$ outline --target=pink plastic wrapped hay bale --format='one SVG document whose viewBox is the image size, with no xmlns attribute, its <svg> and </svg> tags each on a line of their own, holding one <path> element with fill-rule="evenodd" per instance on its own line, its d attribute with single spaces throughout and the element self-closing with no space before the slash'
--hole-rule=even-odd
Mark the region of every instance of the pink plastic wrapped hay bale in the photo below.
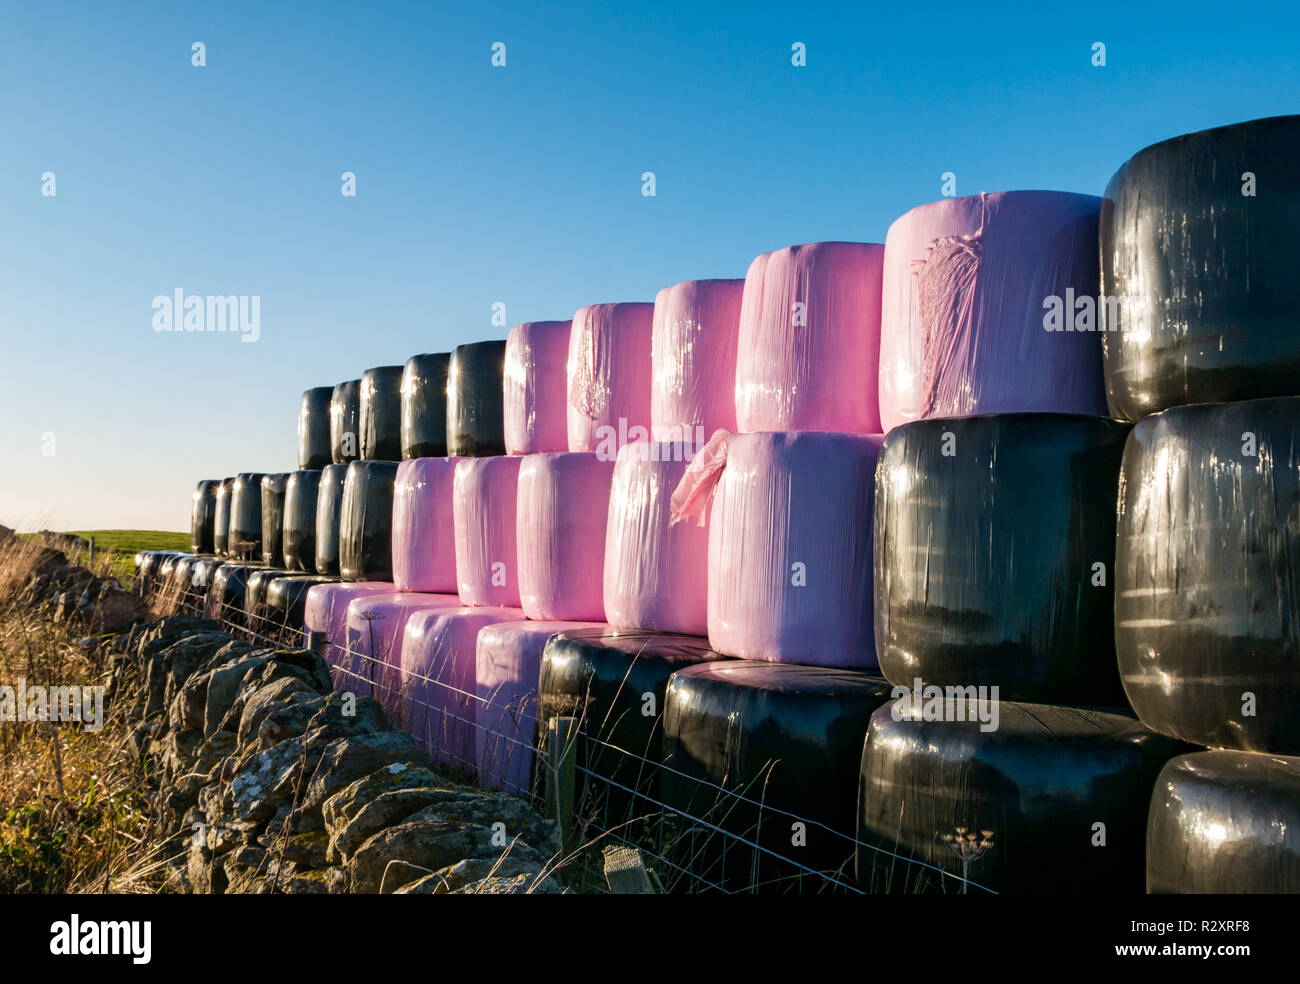
<svg viewBox="0 0 1300 984">
<path fill-rule="evenodd" d="M 416 612 L 407 620 L 401 648 L 401 690 L 396 715 L 398 722 L 426 748 L 432 761 L 471 774 L 475 768 L 474 730 L 477 718 L 476 651 L 478 633 L 482 628 L 500 622 L 522 621 L 523 610 L 496 606 Z"/>
<path fill-rule="evenodd" d="M 879 387 L 880 418 L 884 431 L 913 419 L 1021 411 L 1107 414 L 1096 298 L 1099 292 L 1098 197 L 1057 192 L 1023 191 L 944 199 L 914 208 L 890 225 L 885 248 Z M 1060 330 L 1048 330 L 1055 297 L 1061 306 Z"/>
<path fill-rule="evenodd" d="M 716 486 L 709 523 L 708 634 L 711 647 L 724 655 L 777 662 L 863 669 L 877 666 L 873 637 L 872 532 L 875 468 L 883 436 L 823 432 L 728 434 L 720 431 L 692 464 L 675 494 L 674 514 L 687 523 L 707 505 L 711 486 Z"/>
<path fill-rule="evenodd" d="M 567 364 L 571 327 L 570 320 L 521 323 L 512 329 L 506 341 L 504 377 L 504 427 L 506 453 L 515 455 L 568 450 L 567 425 Z"/>
<path fill-rule="evenodd" d="M 740 432 L 816 430 L 873 433 L 879 432 L 877 386 L 880 331 L 880 289 L 884 247 L 879 244 L 828 242 L 792 246 L 756 257 L 747 271 L 740 315 L 735 390 L 737 428 Z"/>
<path fill-rule="evenodd" d="M 324 633 L 327 643 L 325 658 L 333 673 L 339 664 L 346 647 L 346 632 L 348 608 L 352 600 L 362 597 L 392 593 L 397 589 L 392 582 L 362 581 L 316 585 L 308 591 L 304 609 L 303 646 L 309 646 L 309 634 L 313 632 Z"/>
<path fill-rule="evenodd" d="M 572 322 L 567 359 L 567 444 L 569 451 L 582 452 L 594 451 L 611 434 L 640 434 L 640 440 L 649 437 L 651 390 L 651 360 L 654 305 L 650 303 L 595 304 L 578 309 Z"/>
<path fill-rule="evenodd" d="M 462 607 L 457 595 L 406 592 L 361 596 L 348 605 L 345 649 L 337 672 L 336 687 L 365 696 L 374 696 L 390 714 L 396 713 L 400 694 L 401 645 L 406 622 L 416 612 L 449 610 Z"/>
<path fill-rule="evenodd" d="M 520 607 L 520 593 L 517 572 L 516 508 L 518 479 L 522 458 L 506 456 L 461 459 L 456 466 L 453 485 L 453 502 L 457 587 L 460 598 L 465 605 Z"/>
<path fill-rule="evenodd" d="M 477 773 L 480 786 L 524 795 L 531 790 L 533 753 L 537 738 L 539 680 L 544 650 L 548 639 L 557 632 L 588 628 L 606 628 L 602 623 L 561 621 L 514 621 L 485 626 L 478 632 L 476 665 L 477 721 L 474 736 Z"/>
<path fill-rule="evenodd" d="M 521 606 L 529 618 L 542 620 L 561 619 L 604 621 L 603 570 L 609 497 L 615 462 L 593 452 L 535 454 L 523 458 L 519 474 L 516 533 Z"/>
<path fill-rule="evenodd" d="M 627 446 L 620 451 L 610 490 L 603 579 L 604 610 L 611 626 L 622 629 L 647 629 L 701 636 L 707 635 L 708 529 L 694 522 L 671 524 L 671 499 L 688 466 L 693 446 L 680 443 L 646 442 Z"/>
<path fill-rule="evenodd" d="M 394 491 L 392 556 L 394 581 L 399 591 L 454 593 L 457 589 L 454 512 L 453 501 L 454 474 L 457 458 L 425 457 L 404 461 L 398 466 Z"/>
<path fill-rule="evenodd" d="M 736 431 L 735 383 L 740 312 L 745 283 L 743 279 L 693 280 L 662 289 L 656 296 L 653 320 L 651 430 L 654 441 L 685 441 L 698 437 L 700 445 L 718 428 Z"/>
</svg>

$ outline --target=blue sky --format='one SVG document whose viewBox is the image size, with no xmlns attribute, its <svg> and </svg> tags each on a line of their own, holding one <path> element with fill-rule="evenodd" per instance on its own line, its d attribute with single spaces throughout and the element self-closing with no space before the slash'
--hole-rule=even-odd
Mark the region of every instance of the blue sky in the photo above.
<svg viewBox="0 0 1300 984">
<path fill-rule="evenodd" d="M 17 527 L 186 529 L 193 482 L 243 471 L 293 469 L 299 393 L 422 352 L 505 335 L 490 323 L 493 302 L 505 302 L 509 322 L 569 317 L 581 304 L 652 299 L 660 287 L 686 279 L 741 276 L 755 254 L 794 243 L 833 239 L 880 242 L 894 217 L 938 196 L 942 172 L 956 173 L 958 194 L 1037 187 L 1100 194 L 1113 171 L 1144 145 L 1191 130 L 1300 110 L 1300 14 L 1294 4 L 1181 4 L 1174 15 L 1127 4 L 1027 5 L 915 4 L 899 10 L 827 4 L 50 3 L 3 3 L 0 51 L 0 522 Z M 154 332 L 152 299 L 174 292 L 261 296 L 261 338 Z M 342 171 L 357 174 L 357 197 L 340 195 Z M 641 172 L 655 171 L 657 197 L 641 196 Z M 1094 41 L 1106 43 L 1107 67 L 1090 65 Z M 506 67 L 490 66 L 494 41 L 506 43 Z M 807 67 L 791 66 L 792 43 L 806 44 Z M 206 44 L 206 67 L 191 65 L 192 42 Z M 56 197 L 41 196 L 43 173 L 55 172 Z"/>
</svg>

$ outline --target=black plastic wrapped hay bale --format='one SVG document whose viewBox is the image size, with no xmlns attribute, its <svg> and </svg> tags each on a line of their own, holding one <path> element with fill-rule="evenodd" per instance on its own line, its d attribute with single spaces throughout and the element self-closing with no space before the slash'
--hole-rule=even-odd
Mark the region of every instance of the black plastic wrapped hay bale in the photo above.
<svg viewBox="0 0 1300 984">
<path fill-rule="evenodd" d="M 298 469 L 303 470 L 314 470 L 323 468 L 332 462 L 331 425 L 331 403 L 334 389 L 331 385 L 307 389 L 302 395 L 298 424 Z"/>
<path fill-rule="evenodd" d="M 224 565 L 224 561 L 217 559 L 197 558 L 191 568 L 191 585 L 195 595 L 200 598 L 206 595 L 212 585 L 216 572 Z"/>
<path fill-rule="evenodd" d="M 349 464 L 344 486 L 339 525 L 339 572 L 344 580 L 391 580 L 392 532 L 394 487 L 398 464 L 393 462 L 357 461 Z"/>
<path fill-rule="evenodd" d="M 261 534 L 261 561 L 265 566 L 276 567 L 283 562 L 283 535 L 286 493 L 289 473 L 274 473 L 263 476 L 261 484 L 262 503 L 261 508 L 262 529 Z"/>
<path fill-rule="evenodd" d="M 398 461 L 402 459 L 401 437 L 401 392 L 403 366 L 383 366 L 368 369 L 362 374 L 359 403 L 360 458 L 364 460 Z"/>
<path fill-rule="evenodd" d="M 504 454 L 504 370 L 505 340 L 480 342 L 458 346 L 451 355 L 448 372 L 446 416 L 447 428 L 447 454 L 453 456 L 483 456 Z"/>
<path fill-rule="evenodd" d="M 262 473 L 241 473 L 235 477 L 231 495 L 230 523 L 228 553 L 231 558 L 248 562 L 260 562 L 262 541 Z"/>
<path fill-rule="evenodd" d="M 578 763 L 590 773 L 610 782 L 585 782 L 584 801 L 578 808 L 581 818 L 593 817 L 603 830 L 656 810 L 651 800 L 658 798 L 659 763 L 662 755 L 662 716 L 669 677 L 678 670 L 701 663 L 728 659 L 710 649 L 706 638 L 650 631 L 591 628 L 568 630 L 550 637 L 544 653 L 539 686 L 539 738 L 544 740 L 551 719 L 562 716 L 577 717 L 582 736 L 577 747 Z"/>
<path fill-rule="evenodd" d="M 911 421 L 892 430 L 885 440 L 876 477 L 874 523 L 875 643 L 881 671 L 892 683 L 912 688 L 916 679 L 945 686 L 999 686 L 1001 698 L 1113 707 L 1124 704 L 1114 650 L 1114 595 L 1115 499 L 1128 425 L 1105 418 L 1078 415 L 1019 413 Z"/>
<path fill-rule="evenodd" d="M 403 459 L 446 456 L 447 452 L 447 387 L 450 353 L 434 353 L 412 356 L 405 365 L 401 385 L 401 454 Z"/>
<path fill-rule="evenodd" d="M 1178 407 L 1137 423 L 1127 444 L 1120 488 L 1116 562 L 1116 648 L 1125 690 L 1138 717 L 1155 730 L 1200 744 L 1288 755 L 1300 754 L 1300 553 L 1300 397 Z"/>
<path fill-rule="evenodd" d="M 330 405 L 330 439 L 332 464 L 346 464 L 360 457 L 359 434 L 360 379 L 339 383 L 333 388 Z"/>
<path fill-rule="evenodd" d="M 319 584 L 336 583 L 341 579 L 336 577 L 305 575 L 281 575 L 271 580 L 266 590 L 266 604 L 269 619 L 279 627 L 293 631 L 301 631 L 304 626 L 305 607 L 308 590 Z"/>
<path fill-rule="evenodd" d="M 672 676 L 667 687 L 664 712 L 662 799 L 668 807 L 722 828 L 730 837 L 669 812 L 671 848 L 701 887 L 718 886 L 729 891 L 799 891 L 804 887 L 826 888 L 812 870 L 851 880 L 856 789 L 863 737 L 873 712 L 891 697 L 891 686 L 878 675 L 847 669 L 733 660 L 685 668 Z"/>
<path fill-rule="evenodd" d="M 322 470 L 319 482 L 316 512 L 316 541 L 315 568 L 318 573 L 325 575 L 337 575 L 339 571 L 339 542 L 341 511 L 344 487 L 348 466 L 339 464 L 328 466 Z"/>
<path fill-rule="evenodd" d="M 1147 892 L 1189 894 L 1300 893 L 1300 758 L 1237 751 L 1219 750 L 1183 755 L 1168 762 L 1160 773 L 1151 802 L 1147 835 Z"/>
<path fill-rule="evenodd" d="M 246 579 L 243 604 L 244 624 L 252 631 L 260 635 L 267 635 L 275 628 L 270 619 L 270 611 L 268 605 L 268 590 L 274 579 L 284 577 L 287 572 L 279 569 L 259 568 L 248 573 Z"/>
<path fill-rule="evenodd" d="M 316 573 L 316 520 L 319 489 L 322 474 L 321 470 L 300 470 L 290 474 L 286 483 L 283 526 L 283 564 L 287 570 L 310 573 Z"/>
<path fill-rule="evenodd" d="M 138 575 L 153 580 L 161 578 L 163 562 L 180 555 L 178 551 L 147 551 L 142 553 L 142 559 L 138 568 Z M 160 583 L 154 587 L 161 587 Z"/>
<path fill-rule="evenodd" d="M 966 892 L 1055 893 L 1099 892 L 1109 895 L 1142 892 L 1147 809 L 1159 770 L 1171 758 L 1189 750 L 1185 744 L 1157 734 L 1126 714 L 1035 704 L 951 699 L 923 693 L 919 708 L 909 707 L 910 697 L 884 706 L 873 715 L 862 752 L 858 820 L 857 880 L 869 892 L 963 892 L 963 875 L 973 883 Z"/>
<path fill-rule="evenodd" d="M 235 626 L 244 626 L 245 594 L 249 575 L 260 569 L 256 566 L 236 563 L 225 563 L 215 571 L 206 599 L 205 608 L 207 616 Z"/>
<path fill-rule="evenodd" d="M 1300 318 L 1291 288 L 1300 259 L 1300 116 L 1283 116 L 1227 126 L 1182 136 L 1144 149 L 1127 162 L 1110 181 L 1103 201 L 1100 226 L 1103 346 L 1108 397 L 1112 414 L 1131 420 L 1177 405 L 1300 394 Z"/>
<path fill-rule="evenodd" d="M 212 553 L 214 549 L 214 539 L 217 498 L 217 493 L 221 484 L 221 480 L 204 480 L 197 483 L 196 488 L 192 496 L 191 525 L 191 548 L 194 553 Z"/>
<path fill-rule="evenodd" d="M 228 557 L 229 545 L 230 515 L 231 500 L 235 478 L 230 477 L 221 480 L 217 489 L 214 507 L 213 544 L 213 552 L 220 557 Z"/>
</svg>

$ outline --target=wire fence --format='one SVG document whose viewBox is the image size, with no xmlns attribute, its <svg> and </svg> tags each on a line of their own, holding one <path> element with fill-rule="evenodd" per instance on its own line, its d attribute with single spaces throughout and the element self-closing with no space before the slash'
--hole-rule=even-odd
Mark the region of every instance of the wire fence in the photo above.
<svg viewBox="0 0 1300 984">
<path fill-rule="evenodd" d="M 778 762 L 768 762 L 744 782 L 691 775 L 666 762 L 658 750 L 663 715 L 654 720 L 645 748 L 628 748 L 614 739 L 619 721 L 609 717 L 609 700 L 603 714 L 556 714 L 545 707 L 537 688 L 500 688 L 485 695 L 442 674 L 429 675 L 401 667 L 401 631 L 381 633 L 371 621 L 344 640 L 310 639 L 329 665 L 336 690 L 372 697 L 422 746 L 430 761 L 456 780 L 518 795 L 561 822 L 568 868 L 582 888 L 604 889 L 604 851 L 611 847 L 634 848 L 644 860 L 656 890 L 671 893 L 755 894 L 992 893 L 970 875 L 984 850 L 965 830 L 935 832 L 936 856 L 951 855 L 954 870 L 862 840 L 832 824 L 784 809 L 768 800 L 768 781 Z M 307 648 L 301 604 L 268 607 L 265 589 L 250 596 L 245 582 L 220 590 L 204 579 L 186 584 L 161 575 L 137 585 L 154 614 L 189 613 L 216 619 L 229 634 L 259 646 Z"/>
</svg>

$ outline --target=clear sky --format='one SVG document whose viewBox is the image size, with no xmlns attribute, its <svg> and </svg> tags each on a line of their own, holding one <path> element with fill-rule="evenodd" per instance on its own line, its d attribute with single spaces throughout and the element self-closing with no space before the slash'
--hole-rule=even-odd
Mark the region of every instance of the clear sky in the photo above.
<svg viewBox="0 0 1300 984">
<path fill-rule="evenodd" d="M 1052 4 L 589 3 L 5 3 L 0 19 L 0 522 L 19 527 L 188 529 L 189 496 L 197 479 L 296 467 L 296 416 L 301 390 L 467 341 L 505 336 L 490 320 L 494 301 L 515 321 L 567 318 L 583 303 L 653 299 L 657 288 L 687 279 L 742 276 L 755 254 L 795 243 L 835 239 L 881 242 L 893 218 L 940 195 L 940 174 L 955 172 L 958 193 L 1035 188 L 1101 194 L 1109 177 L 1131 154 L 1159 139 L 1230 122 L 1300 111 L 1300 14 L 1292 3 Z M 260 339 L 153 331 L 153 300 L 175 292 L 261 297 Z M 642 197 L 642 172 L 655 172 L 657 196 Z M 341 195 L 342 172 L 356 173 L 356 197 Z M 490 65 L 495 41 L 506 43 L 506 67 Z M 1106 44 L 1106 67 L 1091 65 L 1095 41 Z M 806 45 L 806 67 L 791 65 L 793 43 Z M 206 66 L 192 66 L 192 43 L 206 45 Z M 55 174 L 54 197 L 41 195 L 46 172 Z"/>
</svg>

